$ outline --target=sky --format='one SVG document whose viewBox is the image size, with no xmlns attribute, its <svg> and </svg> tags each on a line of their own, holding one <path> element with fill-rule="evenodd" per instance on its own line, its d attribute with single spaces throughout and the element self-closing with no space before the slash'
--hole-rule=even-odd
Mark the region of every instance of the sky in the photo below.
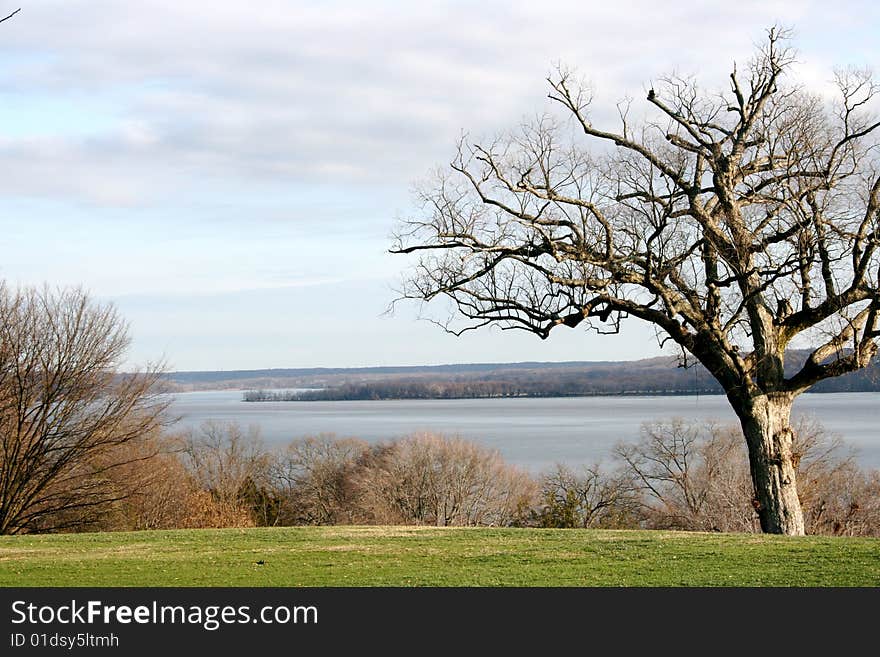
<svg viewBox="0 0 880 657">
<path fill-rule="evenodd" d="M 547 341 L 522 332 L 485 329 L 457 338 L 421 318 L 434 312 L 410 303 L 385 312 L 407 267 L 406 258 L 388 253 L 395 225 L 418 212 L 412 189 L 450 161 L 460 134 L 492 135 L 548 110 L 546 77 L 558 62 L 577 69 L 593 88 L 597 117 L 614 129 L 614 107 L 622 98 L 642 99 L 652 80 L 672 71 L 695 75 L 707 87 L 722 88 L 733 62 L 745 62 L 769 26 L 778 23 L 794 28 L 799 81 L 820 91 L 828 88 L 835 67 L 880 63 L 880 4 L 872 2 L 614 2 L 573 1 L 435 2 L 165 1 L 0 0 L 0 13 L 23 10 L 0 27 L 0 188 L 1 278 L 18 285 L 82 286 L 100 303 L 114 302 L 131 327 L 130 366 L 161 360 L 171 370 L 222 370 L 282 367 L 344 367 L 441 363 L 636 359 L 661 354 L 651 327 L 628 323 L 619 336 L 600 336 L 582 331 L 555 331 Z"/>
</svg>

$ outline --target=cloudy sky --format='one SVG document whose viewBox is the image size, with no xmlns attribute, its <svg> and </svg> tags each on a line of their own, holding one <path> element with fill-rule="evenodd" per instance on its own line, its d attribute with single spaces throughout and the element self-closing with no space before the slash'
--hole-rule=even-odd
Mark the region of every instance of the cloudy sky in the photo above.
<svg viewBox="0 0 880 657">
<path fill-rule="evenodd" d="M 528 335 L 488 330 L 455 339 L 417 317 L 417 307 L 398 308 L 393 316 L 383 315 L 405 262 L 387 253 L 396 221 L 413 213 L 412 185 L 449 161 L 459 133 L 490 134 L 548 109 L 544 79 L 557 61 L 576 67 L 595 87 L 596 106 L 608 112 L 625 96 L 641 98 L 653 79 L 671 70 L 698 75 L 707 86 L 722 86 L 733 61 L 745 61 L 766 27 L 778 22 L 795 27 L 801 80 L 818 89 L 827 86 L 835 66 L 880 63 L 880 5 L 873 2 L 606 2 L 580 1 L 429 2 L 175 1 L 23 0 L 23 11 L 0 26 L 0 225 L 3 245 L 0 276 L 17 284 L 84 285 L 98 300 L 115 302 L 132 327 L 131 363 L 164 358 L 173 370 L 552 360 L 630 359 L 659 353 L 650 329 L 633 325 L 615 339 L 561 330 L 545 342 Z M 0 0 L 3 15 L 22 5 Z"/>
</svg>

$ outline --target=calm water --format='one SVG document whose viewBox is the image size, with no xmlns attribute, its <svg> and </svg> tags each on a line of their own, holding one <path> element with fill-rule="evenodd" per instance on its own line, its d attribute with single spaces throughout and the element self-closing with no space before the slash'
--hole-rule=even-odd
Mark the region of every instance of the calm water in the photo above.
<svg viewBox="0 0 880 657">
<path fill-rule="evenodd" d="M 426 430 L 458 435 L 499 451 L 508 460 L 536 472 L 560 462 L 575 466 L 605 459 L 616 442 L 636 439 L 642 422 L 679 416 L 686 419 L 736 421 L 724 396 L 531 398 L 412 401 L 271 402 L 243 403 L 241 391 L 208 391 L 176 394 L 171 411 L 181 417 L 179 427 L 196 427 L 205 420 L 234 421 L 245 427 L 257 425 L 266 444 L 279 445 L 298 437 L 327 433 L 373 441 L 399 437 L 412 432 Z M 880 393 L 803 394 L 795 403 L 795 415 L 815 415 L 831 432 L 839 434 L 855 449 L 861 465 L 880 468 L 880 436 L 876 421 L 880 400 Z"/>
</svg>

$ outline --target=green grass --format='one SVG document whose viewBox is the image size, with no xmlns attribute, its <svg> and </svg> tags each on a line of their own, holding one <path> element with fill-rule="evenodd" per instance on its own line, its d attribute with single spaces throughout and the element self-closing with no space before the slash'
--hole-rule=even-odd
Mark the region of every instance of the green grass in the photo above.
<svg viewBox="0 0 880 657">
<path fill-rule="evenodd" d="M 387 527 L 312 527 L 214 530 L 193 530 L 0 537 L 0 586 L 566 586 L 880 586 L 880 539 L 810 537 L 798 538 L 753 535 L 642 531 Z"/>
</svg>

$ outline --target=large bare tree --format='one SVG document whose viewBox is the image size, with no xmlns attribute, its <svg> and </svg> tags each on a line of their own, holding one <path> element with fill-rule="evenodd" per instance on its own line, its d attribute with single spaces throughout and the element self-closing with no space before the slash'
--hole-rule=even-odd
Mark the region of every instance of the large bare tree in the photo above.
<svg viewBox="0 0 880 657">
<path fill-rule="evenodd" d="M 866 367 L 877 351 L 880 218 L 880 160 L 876 138 L 879 122 L 869 113 L 879 90 L 867 71 L 849 70 L 835 74 L 839 96 L 834 102 L 796 86 L 786 75 L 795 62 L 785 34 L 774 27 L 746 67 L 734 68 L 722 90 L 706 92 L 691 79 L 673 76 L 661 80 L 646 94 L 646 120 L 633 122 L 630 104 L 619 104 L 620 126 L 612 131 L 593 125 L 590 90 L 563 69 L 550 78 L 550 98 L 561 106 L 565 121 L 546 116 L 509 135 L 483 145 L 463 140 L 451 169 L 423 191 L 424 213 L 402 225 L 393 252 L 422 254 L 403 288 L 405 297 L 426 300 L 447 296 L 457 310 L 446 329 L 457 332 L 491 324 L 527 330 L 545 339 L 556 326 L 584 326 L 613 333 L 628 316 L 654 324 L 661 342 L 672 341 L 703 364 L 722 386 L 739 419 L 748 447 L 756 508 L 764 532 L 802 535 L 804 523 L 797 490 L 790 415 L 793 399 L 818 381 Z M 810 347 L 807 359 L 793 374 L 784 368 L 788 347 Z"/>
<path fill-rule="evenodd" d="M 136 459 L 147 458 L 152 455 L 120 448 L 147 435 L 159 425 L 167 402 L 154 393 L 159 372 L 155 368 L 141 374 L 121 374 L 118 369 L 129 342 L 127 327 L 113 306 L 96 304 L 81 290 L 11 289 L 0 282 L 0 534 L 55 530 L 80 527 L 98 519 L 108 505 L 126 494 L 110 478 L 112 469 Z"/>
</svg>

